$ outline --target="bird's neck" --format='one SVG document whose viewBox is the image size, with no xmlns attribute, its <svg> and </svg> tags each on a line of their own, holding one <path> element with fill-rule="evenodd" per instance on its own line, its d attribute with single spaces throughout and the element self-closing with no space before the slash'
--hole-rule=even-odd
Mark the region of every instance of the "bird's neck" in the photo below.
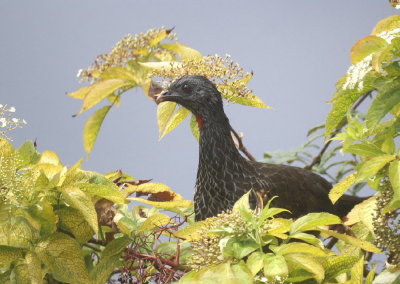
<svg viewBox="0 0 400 284">
<path fill-rule="evenodd" d="M 220 113 L 220 117 L 208 119 L 206 118 L 198 118 L 200 132 L 199 167 L 199 171 L 212 172 L 219 175 L 220 173 L 232 171 L 240 171 L 245 163 L 245 160 L 238 151 L 231 135 L 231 128 L 228 119 L 224 113 Z M 199 119 L 202 121 L 199 123 Z"/>
</svg>

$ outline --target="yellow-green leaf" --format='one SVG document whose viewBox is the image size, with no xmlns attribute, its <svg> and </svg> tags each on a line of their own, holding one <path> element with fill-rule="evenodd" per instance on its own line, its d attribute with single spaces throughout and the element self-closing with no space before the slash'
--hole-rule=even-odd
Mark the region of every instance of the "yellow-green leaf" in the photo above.
<svg viewBox="0 0 400 284">
<path fill-rule="evenodd" d="M 48 238 L 35 245 L 35 250 L 41 260 L 47 267 L 55 279 L 62 282 L 71 283 L 78 283 L 87 284 L 92 283 L 89 274 L 82 256 L 81 248 L 78 242 L 74 239 L 63 233 L 56 232 Z"/>
<path fill-rule="evenodd" d="M 163 70 L 167 71 L 172 69 L 174 68 L 178 68 L 182 67 L 182 63 L 174 61 L 163 61 L 161 62 L 140 62 L 139 64 L 144 67 L 153 70 Z"/>
<path fill-rule="evenodd" d="M 249 256 L 246 263 L 252 274 L 254 276 L 263 268 L 264 264 L 264 253 L 259 251 L 256 251 L 249 255 Z"/>
<path fill-rule="evenodd" d="M 366 157 L 372 157 L 381 155 L 385 154 L 379 147 L 373 144 L 368 144 L 364 142 L 365 143 L 362 143 L 352 144 L 344 148 L 343 149 L 344 152 L 350 153 L 361 156 Z"/>
<path fill-rule="evenodd" d="M 206 227 L 207 221 L 200 221 L 185 226 L 174 233 L 174 236 L 178 238 L 185 239 L 189 241 L 195 240 L 200 238 L 201 237 L 200 232 Z"/>
<path fill-rule="evenodd" d="M 67 93 L 68 96 L 73 97 L 71 98 L 81 99 L 83 100 L 87 95 L 92 87 L 92 85 L 88 85 L 90 86 L 87 86 L 80 88 L 76 91 L 75 92 Z"/>
<path fill-rule="evenodd" d="M 395 160 L 391 162 L 389 166 L 389 175 L 390 183 L 391 183 L 394 194 L 394 196 L 398 197 L 399 200 L 400 198 L 400 162 L 399 160 Z"/>
<path fill-rule="evenodd" d="M 370 231 L 374 231 L 373 223 L 373 219 L 374 213 L 376 210 L 376 196 L 372 196 L 372 197 L 358 204 L 349 212 L 347 216 L 347 220 L 345 221 L 345 225 L 350 226 L 355 224 L 356 223 L 361 221 Z"/>
<path fill-rule="evenodd" d="M 193 204 L 191 201 L 185 200 L 168 201 L 162 202 L 152 201 L 140 198 L 132 197 L 126 199 L 129 200 L 141 202 L 146 204 L 151 205 L 157 208 L 169 209 L 177 207 L 183 207 L 188 208 L 194 205 Z"/>
<path fill-rule="evenodd" d="M 375 272 L 377 267 L 376 263 L 374 266 L 373 264 L 373 267 L 369 272 L 366 278 L 365 279 L 365 283 L 363 284 L 372 284 L 375 276 Z"/>
<path fill-rule="evenodd" d="M 251 210 L 249 202 L 249 196 L 252 191 L 250 190 L 245 194 L 237 201 L 235 203 L 232 209 L 233 212 L 237 212 L 246 222 L 250 222 L 255 221 L 255 217 L 253 213 L 253 210 Z"/>
<path fill-rule="evenodd" d="M 116 185 L 112 184 L 105 185 L 99 184 L 94 184 L 84 183 L 86 184 L 82 184 L 78 185 L 79 189 L 80 189 L 84 192 L 89 194 L 98 196 L 109 200 L 115 203 L 120 204 L 124 204 L 125 202 L 125 197 L 123 194 Z"/>
<path fill-rule="evenodd" d="M 378 22 L 371 33 L 373 35 L 377 35 L 383 32 L 391 31 L 392 30 L 400 27 L 400 15 L 394 15 L 383 19 Z"/>
<path fill-rule="evenodd" d="M 41 265 L 43 264 L 34 252 L 28 251 L 24 259 L 20 259 L 17 263 L 14 270 L 16 283 L 43 284 L 43 276 Z"/>
<path fill-rule="evenodd" d="M 284 278 L 288 275 L 288 266 L 284 257 L 280 255 L 275 255 L 271 253 L 267 253 L 269 254 L 264 255 L 264 275 L 268 278 L 273 278 L 277 276 Z"/>
<path fill-rule="evenodd" d="M 381 253 L 381 252 L 376 246 L 369 242 L 362 240 L 356 238 L 348 235 L 338 233 L 330 230 L 326 230 L 321 228 L 318 228 L 319 231 L 326 234 L 334 237 L 343 241 L 347 243 L 355 246 L 367 251 L 375 253 Z"/>
<path fill-rule="evenodd" d="M 187 117 L 190 112 L 189 110 L 183 107 L 179 107 L 176 112 L 172 115 L 168 121 L 162 134 L 160 137 L 160 139 L 162 138 L 168 133 L 176 127 Z"/>
<path fill-rule="evenodd" d="M 329 197 L 333 204 L 335 204 L 338 199 L 355 183 L 356 179 L 356 177 L 354 173 L 349 175 L 343 179 L 338 183 L 333 186 L 329 193 Z"/>
<path fill-rule="evenodd" d="M 97 138 L 99 131 L 104 119 L 108 112 L 111 108 L 111 104 L 103 107 L 96 111 L 93 115 L 89 117 L 84 126 L 83 131 L 83 145 L 86 153 L 88 154 L 90 153 L 95 142 Z"/>
<path fill-rule="evenodd" d="M 309 255 L 303 254 L 292 253 L 286 255 L 285 258 L 288 263 L 292 264 L 292 266 L 301 268 L 313 274 L 315 279 L 319 284 L 324 279 L 325 275 L 325 271 L 323 267 L 319 261 L 315 258 Z"/>
<path fill-rule="evenodd" d="M 354 284 L 362 284 L 364 267 L 364 257 L 362 256 L 356 264 L 352 267 L 350 272 L 351 276 L 351 283 Z"/>
<path fill-rule="evenodd" d="M 185 61 L 193 59 L 201 59 L 202 57 L 201 53 L 196 50 L 189 47 L 185 45 L 175 42 L 175 43 L 162 44 L 160 47 L 171 51 L 175 53 L 179 56 L 182 61 Z"/>
<path fill-rule="evenodd" d="M 156 227 L 157 227 L 170 223 L 171 221 L 170 217 L 164 214 L 154 214 L 147 218 L 146 219 L 137 229 L 136 232 L 140 233 L 141 232 L 151 230 Z"/>
<path fill-rule="evenodd" d="M 302 253 L 309 254 L 315 256 L 319 256 L 323 257 L 327 255 L 327 253 L 322 249 L 305 243 L 295 242 L 291 242 L 293 243 L 283 244 L 279 246 L 272 246 L 271 244 L 270 249 L 275 253 L 281 255 L 285 255 L 291 253 Z"/>
<path fill-rule="evenodd" d="M 2 266 L 10 263 L 14 261 L 19 258 L 22 258 L 24 250 L 20 248 L 18 248 L 7 246 L 0 245 L 0 266 Z"/>
<path fill-rule="evenodd" d="M 85 219 L 96 234 L 98 233 L 98 227 L 97 214 L 93 204 L 89 196 L 88 196 L 82 191 L 76 187 L 68 187 L 60 189 L 65 199 L 70 206 L 78 210 L 83 215 Z"/>
<path fill-rule="evenodd" d="M 116 67 L 110 67 L 108 68 L 100 74 L 100 76 L 103 80 L 114 79 L 122 79 L 130 82 L 134 85 L 136 83 L 137 79 L 134 73 L 130 71 L 125 68 L 118 66 Z"/>
<path fill-rule="evenodd" d="M 378 171 L 384 167 L 387 164 L 396 158 L 394 155 L 380 155 L 382 156 L 377 156 L 363 162 L 362 163 L 356 174 L 356 182 L 358 182 L 366 179 L 373 176 L 378 173 Z"/>
<path fill-rule="evenodd" d="M 157 105 L 157 120 L 159 135 L 159 137 L 161 137 L 170 118 L 174 112 L 176 108 L 177 104 L 174 102 L 170 102 L 166 101 L 168 102 L 163 102 Z"/>
<path fill-rule="evenodd" d="M 352 63 L 352 64 L 356 64 L 367 56 L 371 54 L 380 50 L 384 49 L 388 44 L 385 39 L 372 35 L 370 35 L 356 42 L 351 49 L 350 54 L 350 59 Z"/>
<path fill-rule="evenodd" d="M 68 231 L 72 233 L 77 240 L 81 243 L 85 243 L 92 238 L 94 233 L 93 229 L 89 225 L 89 224 L 84 218 L 80 211 L 74 208 L 69 207 L 65 207 L 58 210 L 57 214 L 60 220 L 59 224 L 63 229 Z"/>
<path fill-rule="evenodd" d="M 296 233 L 298 232 L 314 230 L 318 227 L 321 226 L 337 224 L 341 224 L 342 223 L 339 217 L 329 213 L 322 212 L 320 213 L 310 213 L 298 219 L 291 225 L 290 232 L 291 235 Z"/>
<path fill-rule="evenodd" d="M 171 30 L 161 29 L 157 32 L 158 33 L 152 34 L 152 38 L 150 39 L 148 43 L 150 47 L 154 46 L 156 45 L 167 37 Z"/>
<path fill-rule="evenodd" d="M 91 87 L 88 92 L 83 101 L 81 109 L 77 114 L 80 114 L 94 106 L 109 95 L 115 91 L 121 88 L 127 87 L 131 87 L 135 84 L 133 82 L 122 79 L 110 79 L 106 80 L 96 81 Z"/>
</svg>

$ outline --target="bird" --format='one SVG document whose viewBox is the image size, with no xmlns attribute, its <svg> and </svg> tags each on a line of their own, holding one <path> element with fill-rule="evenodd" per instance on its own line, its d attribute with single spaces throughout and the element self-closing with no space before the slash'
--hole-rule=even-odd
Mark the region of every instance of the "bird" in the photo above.
<svg viewBox="0 0 400 284">
<path fill-rule="evenodd" d="M 289 210 L 291 218 L 297 218 L 312 212 L 328 212 L 343 218 L 357 204 L 361 202 L 363 198 L 347 195 L 343 195 L 334 206 L 328 196 L 332 185 L 321 176 L 311 171 L 295 166 L 265 163 L 249 160 L 242 156 L 236 146 L 231 133 L 231 126 L 224 110 L 222 97 L 215 84 L 205 77 L 198 75 L 188 75 L 173 81 L 167 89 L 158 96 L 156 100 L 157 104 L 168 101 L 174 102 L 189 110 L 195 116 L 199 129 L 199 158 L 194 197 L 194 204 L 195 220 L 200 221 L 231 209 L 237 200 L 245 194 L 250 191 L 250 202 L 252 207 L 256 207 L 257 199 L 257 193 L 261 193 L 264 204 L 272 199 L 270 206 L 283 208 Z M 287 213 L 282 213 L 284 217 L 288 217 Z"/>
</svg>

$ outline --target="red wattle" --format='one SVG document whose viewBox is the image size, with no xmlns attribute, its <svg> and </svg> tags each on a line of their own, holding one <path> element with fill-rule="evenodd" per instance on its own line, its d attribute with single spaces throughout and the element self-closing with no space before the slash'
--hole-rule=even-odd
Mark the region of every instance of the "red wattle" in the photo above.
<svg viewBox="0 0 400 284">
<path fill-rule="evenodd" d="M 202 128 L 203 126 L 203 121 L 201 117 L 202 116 L 196 116 L 196 120 L 199 128 Z"/>
</svg>

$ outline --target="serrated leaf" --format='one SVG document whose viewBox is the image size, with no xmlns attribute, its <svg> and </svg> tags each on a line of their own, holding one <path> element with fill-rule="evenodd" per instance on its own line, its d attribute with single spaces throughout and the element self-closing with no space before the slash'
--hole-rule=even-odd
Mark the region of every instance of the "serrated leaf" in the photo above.
<svg viewBox="0 0 400 284">
<path fill-rule="evenodd" d="M 291 226 L 290 230 L 290 234 L 292 235 L 299 232 L 314 230 L 318 227 L 321 226 L 337 224 L 341 224 L 342 223 L 339 217 L 329 213 L 322 212 L 320 213 L 310 213 L 296 220 Z"/>
<path fill-rule="evenodd" d="M 190 121 L 190 127 L 192 135 L 193 135 L 198 142 L 199 142 L 200 138 L 200 130 L 195 116 L 193 115 L 192 114 Z"/>
<path fill-rule="evenodd" d="M 400 15 L 392 15 L 394 16 L 390 16 L 379 21 L 374 28 L 371 33 L 373 35 L 377 35 L 383 32 L 391 31 L 392 30 L 396 28 L 400 27 Z"/>
<path fill-rule="evenodd" d="M 267 253 L 269 254 L 264 255 L 264 275 L 268 278 L 274 278 L 277 276 L 284 278 L 288 275 L 288 266 L 284 257 L 280 255 L 275 255 L 271 253 Z"/>
<path fill-rule="evenodd" d="M 377 156 L 370 159 L 361 163 L 360 167 L 357 171 L 356 176 L 356 182 L 358 182 L 364 180 L 377 174 L 379 170 L 381 170 L 383 167 L 396 158 L 394 155 L 380 155 L 382 156 Z"/>
<path fill-rule="evenodd" d="M 252 274 L 254 276 L 263 268 L 264 264 L 264 253 L 257 251 L 249 255 L 249 256 L 246 263 Z"/>
<path fill-rule="evenodd" d="M 164 214 L 154 214 L 149 217 L 142 223 L 140 225 L 137 229 L 136 232 L 140 233 L 141 232 L 151 230 L 156 227 L 163 226 L 161 225 L 169 224 L 171 221 L 170 217 Z"/>
<path fill-rule="evenodd" d="M 69 236 L 62 233 L 57 232 L 46 239 L 40 242 L 35 246 L 35 250 L 41 261 L 45 263 L 55 279 L 62 282 L 71 283 L 80 283 L 85 284 L 92 283 L 82 256 L 81 248 L 78 242 Z"/>
<path fill-rule="evenodd" d="M 88 91 L 84 99 L 83 98 L 83 103 L 81 109 L 77 114 L 78 115 L 91 108 L 112 93 L 117 90 L 121 88 L 131 87 L 134 85 L 131 81 L 127 81 L 123 79 L 109 79 L 107 80 L 102 80 L 98 81 L 91 85 L 91 87 Z"/>
<path fill-rule="evenodd" d="M 157 105 L 157 120 L 159 135 L 159 137 L 161 137 L 169 120 L 171 116 L 174 112 L 176 108 L 177 104 L 174 102 L 165 101 Z"/>
<path fill-rule="evenodd" d="M 321 262 L 325 269 L 326 279 L 327 280 L 331 279 L 346 271 L 350 270 L 351 267 L 357 262 L 359 258 L 354 256 L 332 256 L 325 259 L 326 261 Z"/>
<path fill-rule="evenodd" d="M 57 210 L 57 214 L 60 220 L 59 225 L 73 234 L 76 239 L 81 243 L 86 243 L 93 236 L 94 232 L 87 221 L 84 218 L 80 211 L 74 208 L 69 207 L 65 207 Z"/>
<path fill-rule="evenodd" d="M 158 138 L 161 139 L 172 130 L 176 127 L 189 115 L 190 111 L 187 109 L 183 107 L 179 107 L 169 119 L 163 131 L 161 136 Z"/>
<path fill-rule="evenodd" d="M 395 160 L 391 162 L 389 166 L 389 173 L 388 171 L 389 177 L 390 183 L 391 183 L 394 194 L 399 200 L 400 198 L 400 162 L 399 160 Z"/>
<path fill-rule="evenodd" d="M 24 249 L 7 246 L 0 245 L 0 266 L 6 265 L 18 259 L 18 258 L 22 258 L 23 256 Z"/>
<path fill-rule="evenodd" d="M 245 194 L 237 201 L 235 203 L 232 209 L 233 212 L 237 212 L 244 220 L 248 222 L 252 222 L 255 221 L 255 217 L 253 214 L 253 210 L 250 209 L 249 198 L 249 196 L 252 191 L 250 190 Z"/>
<path fill-rule="evenodd" d="M 367 56 L 371 54 L 380 50 L 384 49 L 388 44 L 385 39 L 372 35 L 370 35 L 356 42 L 351 49 L 350 54 L 350 59 L 352 63 L 352 64 L 356 64 Z"/>
<path fill-rule="evenodd" d="M 333 186 L 329 193 L 329 197 L 333 204 L 335 204 L 338 199 L 356 182 L 356 176 L 354 173 L 349 175 L 343 179 L 338 183 Z"/>
<path fill-rule="evenodd" d="M 108 105 L 103 107 L 98 110 L 92 115 L 89 117 L 85 123 L 83 130 L 83 145 L 86 153 L 89 154 L 91 151 L 96 140 L 101 126 L 103 122 L 105 117 L 112 106 Z"/>
<path fill-rule="evenodd" d="M 301 268 L 311 273 L 319 284 L 325 277 L 325 271 L 323 267 L 319 261 L 315 258 L 309 255 L 292 253 L 285 256 L 286 261 L 290 263 L 292 266 Z"/>
<path fill-rule="evenodd" d="M 376 196 L 372 196 L 372 197 L 358 204 L 347 214 L 346 219 L 347 219 L 344 224 L 348 226 L 354 225 L 356 223 L 361 221 L 371 232 L 374 230 L 373 223 L 374 212 L 376 211 Z"/>
<path fill-rule="evenodd" d="M 393 87 L 387 90 L 381 90 L 380 92 L 374 99 L 371 103 L 366 114 L 366 125 L 370 128 L 374 128 L 383 117 L 396 105 L 400 103 L 400 87 L 398 84 Z"/>
<path fill-rule="evenodd" d="M 123 194 L 116 185 L 112 184 L 105 185 L 99 184 L 95 184 L 85 183 L 83 184 L 79 184 L 78 187 L 79 189 L 88 194 L 95 195 L 106 199 L 118 204 L 124 204 L 125 202 L 125 198 Z"/>
<path fill-rule="evenodd" d="M 270 248 L 275 254 L 284 255 L 292 253 L 302 253 L 309 254 L 315 256 L 319 256 L 323 257 L 327 255 L 327 253 L 322 249 L 315 246 L 304 243 L 296 242 L 291 242 L 293 243 L 278 245 L 280 246 L 272 246 L 271 244 Z"/>
<path fill-rule="evenodd" d="M 60 190 L 69 205 L 74 208 L 78 210 L 83 215 L 85 219 L 96 234 L 98 234 L 98 227 L 97 214 L 93 204 L 90 198 L 82 191 L 76 187 L 69 187 L 65 188 L 61 188 Z"/>
<path fill-rule="evenodd" d="M 330 230 L 326 230 L 321 228 L 318 228 L 319 231 L 326 234 L 334 237 L 343 241 L 347 243 L 355 246 L 367 251 L 375 253 L 381 253 L 381 252 L 376 246 L 369 242 L 362 240 L 356 238 L 348 235 L 338 233 Z"/>
<path fill-rule="evenodd" d="M 365 157 L 372 157 L 382 155 L 386 154 L 380 149 L 380 148 L 373 144 L 361 143 L 356 143 L 358 144 L 353 144 L 343 148 L 343 151 L 349 153 Z"/>
<path fill-rule="evenodd" d="M 161 48 L 169 50 L 175 53 L 180 56 L 181 61 L 185 61 L 195 59 L 201 59 L 202 57 L 201 53 L 196 50 L 184 45 L 177 42 L 172 43 L 164 44 L 160 45 Z"/>
</svg>

